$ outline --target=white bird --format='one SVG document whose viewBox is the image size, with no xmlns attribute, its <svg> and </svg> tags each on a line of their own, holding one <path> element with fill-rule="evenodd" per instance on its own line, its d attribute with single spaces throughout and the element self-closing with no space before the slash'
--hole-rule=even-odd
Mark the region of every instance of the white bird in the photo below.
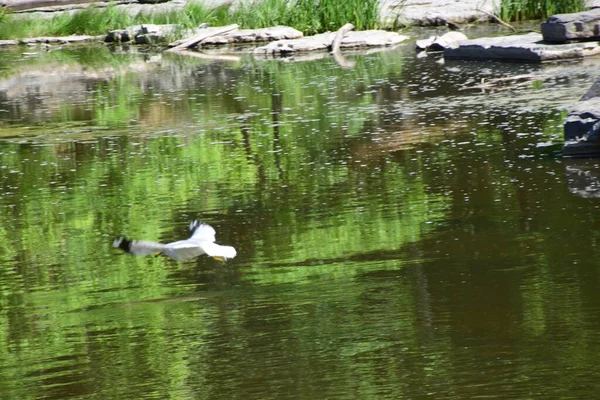
<svg viewBox="0 0 600 400">
<path fill-rule="evenodd" d="M 178 261 L 186 261 L 195 257 L 205 254 L 214 258 L 222 262 L 228 258 L 234 258 L 237 254 L 235 248 L 231 246 L 223 246 L 215 243 L 215 230 L 209 225 L 195 220 L 190 223 L 191 238 L 166 244 L 148 241 L 129 240 L 124 237 L 120 237 L 114 240 L 113 247 L 121 249 L 128 253 L 138 256 L 143 256 L 152 254 L 161 253 Z"/>
</svg>

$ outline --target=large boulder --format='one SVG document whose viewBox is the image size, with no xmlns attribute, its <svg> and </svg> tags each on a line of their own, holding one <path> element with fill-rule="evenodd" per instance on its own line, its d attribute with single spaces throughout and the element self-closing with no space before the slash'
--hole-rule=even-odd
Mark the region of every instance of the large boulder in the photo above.
<svg viewBox="0 0 600 400">
<path fill-rule="evenodd" d="M 544 41 L 558 43 L 563 43 L 574 40 L 591 40 L 600 38 L 600 8 L 596 8 L 583 12 L 567 14 L 560 14 L 552 16 L 544 23 L 541 24 L 541 29 Z"/>
<path fill-rule="evenodd" d="M 563 149 L 563 154 L 567 156 L 579 156 L 600 155 L 600 78 L 598 78 L 594 84 L 575 106 L 571 108 L 564 126 L 564 133 L 565 145 Z"/>
</svg>

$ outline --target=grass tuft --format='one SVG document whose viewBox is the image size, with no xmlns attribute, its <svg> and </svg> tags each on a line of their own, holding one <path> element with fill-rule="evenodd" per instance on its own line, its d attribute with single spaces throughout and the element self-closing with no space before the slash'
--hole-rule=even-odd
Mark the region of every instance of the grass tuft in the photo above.
<svg viewBox="0 0 600 400">
<path fill-rule="evenodd" d="M 585 0 L 501 0 L 499 16 L 503 21 L 515 21 L 541 19 L 545 19 L 552 15 L 564 13 L 572 13 L 584 10 L 585 4 Z"/>
<path fill-rule="evenodd" d="M 212 8 L 198 2 L 190 2 L 183 9 L 161 13 L 130 15 L 113 5 L 103 8 L 88 8 L 71 14 L 63 13 L 52 18 L 24 17 L 15 18 L 9 14 L 0 14 L 0 39 L 20 38 L 38 36 L 81 34 L 98 35 L 114 29 L 122 29 L 132 25 L 143 24 L 179 24 L 183 28 L 193 28 L 204 22 L 214 26 L 236 23 L 244 28 L 261 28 L 278 25 L 288 25 L 300 30 L 305 34 L 311 34 L 336 30 L 346 23 L 353 23 L 358 30 L 371 29 L 379 27 L 380 10 L 379 0 L 257 0 L 250 3 L 244 2 L 235 7 L 228 4 Z"/>
</svg>

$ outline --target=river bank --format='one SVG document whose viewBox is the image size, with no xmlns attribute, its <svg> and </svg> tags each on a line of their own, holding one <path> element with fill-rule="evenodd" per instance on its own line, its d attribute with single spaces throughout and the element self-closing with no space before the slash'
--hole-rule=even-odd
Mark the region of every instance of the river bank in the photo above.
<svg viewBox="0 0 600 400">
<path fill-rule="evenodd" d="M 488 14 L 494 13 L 499 8 L 499 0 L 464 0 L 460 1 L 452 0 L 433 0 L 429 1 L 417 0 L 381 0 L 380 5 L 381 20 L 384 26 L 393 26 L 398 24 L 408 26 L 436 26 L 451 22 L 458 24 L 492 20 Z M 128 0 L 123 0 L 112 2 L 96 2 L 92 3 L 82 0 L 70 4 L 53 2 L 51 6 L 47 1 L 37 8 L 33 3 L 13 0 L 3 0 L 0 4 L 10 10 L 15 10 L 12 15 L 22 18 L 31 17 L 50 18 L 60 13 L 71 13 L 89 7 L 91 3 L 95 7 L 102 8 L 114 5 L 116 10 L 130 15 L 168 13 L 183 10 L 190 1 L 182 0 L 175 0 L 153 4 L 144 4 L 140 2 Z M 208 7 L 218 7 L 233 3 L 233 7 L 249 1 L 213 0 L 196 0 Z"/>
</svg>

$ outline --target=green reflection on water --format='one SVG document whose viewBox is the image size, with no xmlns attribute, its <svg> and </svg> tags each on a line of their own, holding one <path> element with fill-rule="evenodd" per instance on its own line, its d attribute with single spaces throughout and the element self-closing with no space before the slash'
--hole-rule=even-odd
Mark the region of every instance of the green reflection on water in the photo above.
<svg viewBox="0 0 600 400">
<path fill-rule="evenodd" d="M 498 95 L 465 95 L 443 103 L 414 88 L 434 85 L 441 92 L 460 80 L 434 62 L 408 60 L 402 50 L 356 57 L 356 69 L 341 69 L 330 59 L 302 62 L 258 61 L 246 56 L 226 64 L 189 58 L 111 53 L 104 49 L 44 53 L 31 59 L 9 54 L 1 68 L 14 83 L 0 101 L 0 208 L 0 392 L 8 398 L 425 398 L 470 398 L 489 394 L 519 399 L 540 392 L 561 397 L 594 393 L 597 316 L 595 202 L 568 194 L 561 160 L 536 156 L 535 144 L 558 136 L 563 115 L 552 107 L 514 113 L 511 104 L 484 101 Z M 218 242 L 236 245 L 239 257 L 223 265 L 204 257 L 181 265 L 163 257 L 132 258 L 111 248 L 113 236 L 169 241 L 185 237 L 188 222 L 197 216 L 216 226 Z M 26 91 L 25 80 L 40 75 L 35 91 Z M 558 387 L 549 388 L 559 372 L 568 370 Z M 572 384 L 574 375 L 586 381 L 590 390 Z M 49 82 L 56 70 L 70 78 Z"/>
</svg>

